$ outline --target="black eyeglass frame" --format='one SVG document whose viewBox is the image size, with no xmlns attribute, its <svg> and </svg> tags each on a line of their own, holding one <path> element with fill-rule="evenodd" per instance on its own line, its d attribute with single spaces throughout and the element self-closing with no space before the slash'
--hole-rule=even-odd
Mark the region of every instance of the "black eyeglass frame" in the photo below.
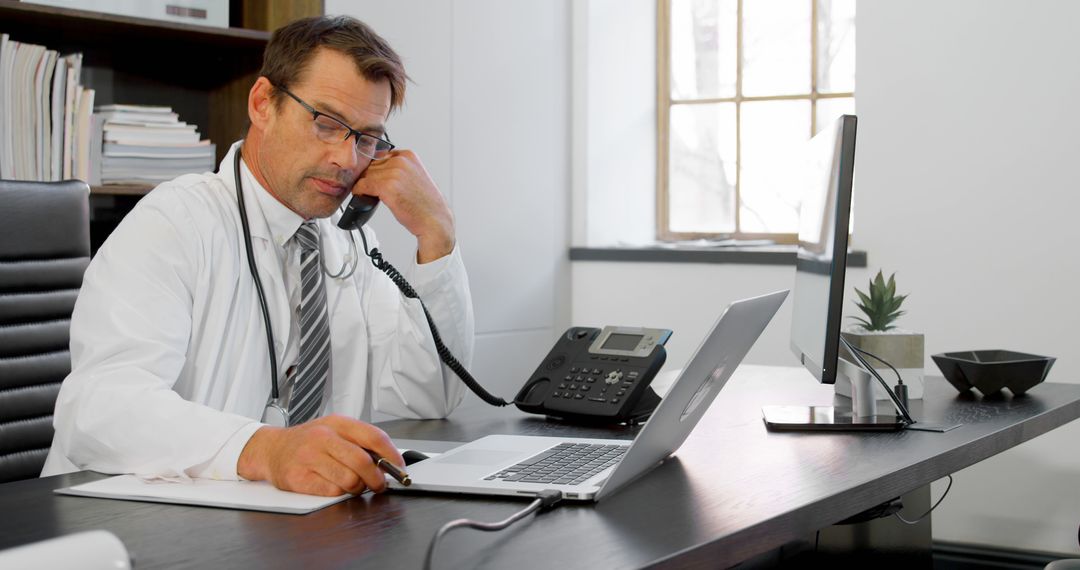
<svg viewBox="0 0 1080 570">
<path fill-rule="evenodd" d="M 275 89 L 279 90 L 287 95 L 303 107 L 307 111 L 312 114 L 312 120 L 317 121 L 320 116 L 326 117 L 338 124 L 346 130 L 346 134 L 342 141 L 346 141 L 351 137 L 355 138 L 354 146 L 360 154 L 373 160 L 381 160 L 387 157 L 369 156 L 359 150 L 362 136 L 375 141 L 375 148 L 377 149 L 380 143 L 388 147 L 386 150 L 387 153 L 397 148 L 389 139 L 387 134 L 383 134 L 386 138 L 377 137 L 354 129 L 339 119 L 333 116 L 318 110 L 291 92 L 286 88 L 271 84 Z"/>
</svg>

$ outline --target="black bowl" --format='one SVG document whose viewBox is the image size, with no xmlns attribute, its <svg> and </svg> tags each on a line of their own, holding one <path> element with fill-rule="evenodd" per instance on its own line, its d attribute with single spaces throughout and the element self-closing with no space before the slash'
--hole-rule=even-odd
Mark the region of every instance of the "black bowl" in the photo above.
<svg viewBox="0 0 1080 570">
<path fill-rule="evenodd" d="M 1022 394 L 1045 379 L 1056 358 L 1029 354 L 1005 350 L 978 350 L 974 351 L 952 352 L 932 355 L 932 358 L 949 382 L 962 393 L 974 388 L 984 395 L 991 395 L 999 392 L 1006 387 L 1015 395 Z"/>
</svg>

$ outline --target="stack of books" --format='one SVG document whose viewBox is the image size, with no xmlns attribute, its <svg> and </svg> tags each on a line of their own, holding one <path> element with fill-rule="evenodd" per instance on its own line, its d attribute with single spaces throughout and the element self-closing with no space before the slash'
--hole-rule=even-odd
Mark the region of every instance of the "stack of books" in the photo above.
<svg viewBox="0 0 1080 570">
<path fill-rule="evenodd" d="M 208 140 L 201 140 L 195 126 L 184 123 L 170 107 L 137 105 L 104 105 L 97 108 L 92 120 L 94 146 L 91 151 L 91 167 L 89 184 L 94 185 L 123 184 L 154 184 L 170 180 L 182 174 L 212 171 L 215 165 L 215 146 Z"/>
<path fill-rule="evenodd" d="M 74 178 L 86 179 L 89 169 L 91 137 L 91 112 L 93 108 L 95 92 L 80 85 L 82 66 L 82 54 L 61 55 L 42 46 L 14 41 L 6 34 L 0 34 L 0 178 L 14 180 L 53 181 Z"/>
<path fill-rule="evenodd" d="M 201 140 L 195 126 L 186 124 L 168 107 L 133 105 L 105 105 L 95 108 L 95 90 L 81 86 L 83 54 L 62 55 L 45 47 L 11 40 L 8 34 L 0 34 L 0 179 L 37 181 L 82 180 L 93 186 L 112 184 L 134 184 L 149 186 L 186 174 L 212 171 L 215 166 L 215 146 L 207 140 Z"/>
</svg>

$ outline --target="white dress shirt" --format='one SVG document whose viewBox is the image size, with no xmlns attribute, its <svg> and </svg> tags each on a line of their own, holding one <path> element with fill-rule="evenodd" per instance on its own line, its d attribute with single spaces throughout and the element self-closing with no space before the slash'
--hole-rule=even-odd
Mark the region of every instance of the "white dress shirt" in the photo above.
<svg viewBox="0 0 1080 570">
<path fill-rule="evenodd" d="M 186 175 L 158 186 L 130 212 L 92 259 L 76 304 L 71 325 L 72 372 L 62 384 L 54 414 L 55 434 L 42 476 L 87 469 L 108 473 L 236 479 L 236 461 L 251 435 L 264 424 L 258 422 L 270 393 L 270 366 L 262 314 L 247 261 L 235 192 L 233 163 L 237 142 L 221 163 L 218 174 Z M 346 279 L 324 276 L 331 333 L 332 375 L 324 391 L 322 414 L 336 413 L 367 421 L 371 409 L 406 418 L 441 418 L 449 414 L 463 399 L 465 385 L 440 361 L 420 302 L 404 298 L 392 281 L 352 248 L 348 233 L 336 228 L 336 216 L 318 220 L 323 263 L 334 274 L 347 256 L 360 257 L 354 274 Z M 241 175 L 254 252 L 273 327 L 280 383 L 298 356 L 299 248 L 291 238 L 303 219 L 266 192 L 242 163 Z M 446 345 L 467 367 L 472 358 L 475 327 L 467 276 L 457 247 L 452 253 L 427 265 L 404 259 L 405 275 L 427 305 Z M 370 248 L 378 246 L 371 228 L 363 228 Z"/>
</svg>

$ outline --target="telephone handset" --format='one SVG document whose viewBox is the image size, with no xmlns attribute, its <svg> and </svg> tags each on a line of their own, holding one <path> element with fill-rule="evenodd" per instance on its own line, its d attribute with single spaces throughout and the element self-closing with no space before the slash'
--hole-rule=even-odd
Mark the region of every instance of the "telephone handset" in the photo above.
<svg viewBox="0 0 1080 570">
<path fill-rule="evenodd" d="M 379 201 L 378 197 L 367 195 L 354 195 L 350 200 L 338 222 L 338 227 L 344 230 L 350 231 L 359 228 L 369 221 L 372 216 Z"/>
<path fill-rule="evenodd" d="M 648 417 L 661 400 L 649 385 L 666 360 L 665 344 L 672 334 L 671 330 L 634 327 L 607 326 L 603 329 L 584 327 L 571 327 L 557 341 L 547 356 L 515 397 L 515 404 L 523 411 L 558 417 L 574 421 L 618 423 L 636 423 Z"/>
</svg>

